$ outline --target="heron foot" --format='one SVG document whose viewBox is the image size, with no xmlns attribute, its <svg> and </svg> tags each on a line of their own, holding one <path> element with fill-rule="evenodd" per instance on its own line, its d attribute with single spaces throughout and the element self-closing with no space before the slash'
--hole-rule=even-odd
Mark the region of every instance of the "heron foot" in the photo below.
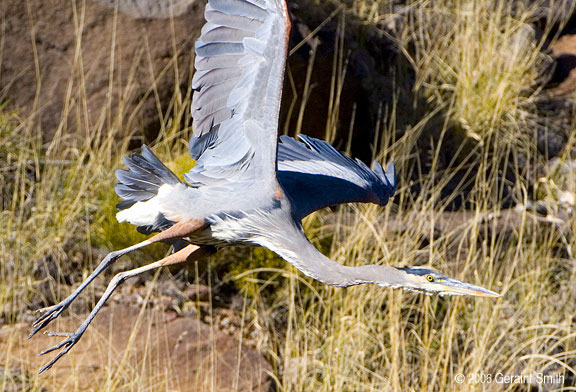
<svg viewBox="0 0 576 392">
<path fill-rule="evenodd" d="M 64 300 L 58 304 L 51 306 L 39 309 L 35 312 L 46 312 L 36 320 L 32 323 L 33 331 L 29 334 L 28 339 L 32 338 L 35 334 L 45 327 L 51 322 L 55 319 L 59 317 L 64 310 L 69 306 L 71 301 Z"/>
<path fill-rule="evenodd" d="M 39 355 L 44 355 L 56 350 L 63 348 L 57 355 L 39 370 L 39 374 L 49 369 L 63 356 L 68 353 L 71 348 L 79 341 L 83 334 L 86 329 L 81 327 L 74 333 L 64 332 L 58 332 L 46 331 L 45 334 L 51 336 L 66 336 L 66 339 L 52 347 L 41 352 Z"/>
</svg>

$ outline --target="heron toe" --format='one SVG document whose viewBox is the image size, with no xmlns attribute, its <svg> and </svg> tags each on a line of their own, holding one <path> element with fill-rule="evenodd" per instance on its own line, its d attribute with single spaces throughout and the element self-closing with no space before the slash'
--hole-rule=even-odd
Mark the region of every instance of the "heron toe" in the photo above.
<svg viewBox="0 0 576 392">
<path fill-rule="evenodd" d="M 34 328 L 28 337 L 29 339 L 35 335 L 38 332 L 45 327 L 51 322 L 60 316 L 62 312 L 66 309 L 69 304 L 63 301 L 63 302 L 53 306 L 41 309 L 40 311 L 47 310 L 47 312 L 38 318 L 32 325 L 33 329 Z"/>
<path fill-rule="evenodd" d="M 68 332 L 56 332 L 48 331 L 44 334 L 51 336 L 66 336 L 67 338 L 55 345 L 41 352 L 39 355 L 44 355 L 59 349 L 62 348 L 64 349 L 60 352 L 50 361 L 39 370 L 39 374 L 49 369 L 63 356 L 68 353 L 71 348 L 79 341 L 83 334 L 84 330 L 80 329 L 74 333 Z"/>
</svg>

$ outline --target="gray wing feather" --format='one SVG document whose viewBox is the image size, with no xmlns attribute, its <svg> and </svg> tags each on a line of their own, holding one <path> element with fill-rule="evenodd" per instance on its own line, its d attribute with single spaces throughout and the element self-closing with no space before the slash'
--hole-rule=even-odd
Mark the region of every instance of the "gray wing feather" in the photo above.
<svg viewBox="0 0 576 392">
<path fill-rule="evenodd" d="M 385 205 L 396 190 L 396 175 L 393 163 L 389 164 L 386 172 L 378 162 L 373 162 L 373 170 L 369 169 L 363 162 L 346 157 L 326 142 L 306 136 L 300 135 L 301 143 L 287 136 L 282 136 L 278 149 L 278 180 L 292 202 L 293 214 L 300 219 L 314 211 L 327 206 L 350 202 L 371 202 L 381 205 Z"/>
<path fill-rule="evenodd" d="M 115 186 L 115 191 L 124 201 L 117 206 L 120 209 L 128 208 L 138 201 L 143 201 L 148 200 L 153 197 L 158 193 L 158 189 L 164 184 L 176 185 L 181 182 L 179 178 L 159 160 L 147 146 L 142 146 L 141 154 L 135 153 L 123 159 L 124 164 L 128 167 L 128 170 L 120 169 L 116 170 L 116 176 L 119 181 Z"/>
<path fill-rule="evenodd" d="M 219 80 L 217 84 L 212 84 L 206 87 L 201 96 L 197 97 L 192 104 L 192 109 L 194 114 L 196 115 L 195 110 L 199 110 L 206 104 L 214 101 L 218 101 L 223 103 L 218 107 L 223 108 L 225 107 L 229 109 L 226 104 L 227 100 L 227 94 L 235 85 L 234 80 Z"/>
<path fill-rule="evenodd" d="M 268 12 L 259 5 L 252 1 L 246 0 L 210 0 L 209 4 L 215 9 L 230 15 L 236 15 L 256 19 L 263 22 L 268 16 Z M 265 6 L 266 4 L 261 5 Z"/>
<path fill-rule="evenodd" d="M 203 58 L 205 57 L 196 57 L 195 62 L 195 68 L 202 71 L 207 70 L 211 70 L 215 68 L 236 68 L 238 61 L 244 56 L 241 54 L 231 55 L 226 55 L 211 57 Z M 201 90 L 195 91 L 195 96 L 201 92 Z"/>
<path fill-rule="evenodd" d="M 221 95 L 210 96 L 211 100 L 206 99 L 207 102 L 202 102 L 200 107 L 194 108 L 195 113 L 206 118 L 212 117 L 212 120 L 217 122 L 221 119 L 217 118 L 216 119 L 218 111 L 222 111 L 223 115 L 222 119 L 226 118 L 231 114 L 231 110 L 225 106 L 225 99 L 223 99 Z"/>
<path fill-rule="evenodd" d="M 131 185 L 116 184 L 114 189 L 118 196 L 124 199 L 128 199 L 132 201 L 143 201 L 148 200 L 157 194 L 154 192 L 143 189 L 135 189 L 135 187 Z"/>
<path fill-rule="evenodd" d="M 204 25 L 211 27 L 203 32 L 203 40 L 206 42 L 235 42 L 242 43 L 243 39 L 248 36 L 253 36 L 253 32 L 248 31 L 241 29 L 216 25 L 208 26 L 210 25 Z"/>
<path fill-rule="evenodd" d="M 240 54 L 244 52 L 244 46 L 242 43 L 232 42 L 211 42 L 204 44 L 200 45 L 196 45 L 196 52 L 197 56 L 206 57 L 211 57 L 223 55 Z"/>
<path fill-rule="evenodd" d="M 219 124 L 225 119 L 229 118 L 231 115 L 231 111 L 228 107 L 224 107 L 217 110 L 212 111 L 209 116 L 203 117 L 201 121 L 196 125 L 196 129 L 201 132 L 206 131 L 204 134 L 210 132 L 214 128 L 214 124 Z M 211 147 L 208 144 L 204 147 Z M 204 151 L 200 152 L 200 156 L 201 155 Z M 196 110 L 196 112 L 200 112 L 200 110 Z M 190 147 L 192 149 L 192 143 Z"/>
<path fill-rule="evenodd" d="M 200 89 L 204 87 L 213 85 L 231 80 L 235 80 L 242 75 L 242 70 L 235 68 L 214 68 L 209 70 L 203 71 L 197 71 L 194 75 L 192 82 L 192 89 Z"/>
<path fill-rule="evenodd" d="M 206 23 L 196 44 L 196 57 L 195 64 L 197 72 L 193 80 L 194 90 L 192 112 L 194 134 L 190 141 L 190 154 L 198 161 L 193 169 L 184 176 L 190 184 L 196 185 L 243 181 L 260 182 L 263 193 L 272 192 L 276 186 L 275 171 L 278 119 L 289 28 L 287 10 L 284 0 L 209 0 L 205 10 Z M 210 132 L 214 137 L 206 137 Z"/>
<path fill-rule="evenodd" d="M 256 19 L 244 17 L 237 15 L 229 15 L 216 10 L 210 7 L 206 9 L 205 16 L 207 22 L 202 29 L 202 34 L 216 27 L 226 26 L 230 28 L 253 32 L 257 31 L 262 23 Z"/>
</svg>

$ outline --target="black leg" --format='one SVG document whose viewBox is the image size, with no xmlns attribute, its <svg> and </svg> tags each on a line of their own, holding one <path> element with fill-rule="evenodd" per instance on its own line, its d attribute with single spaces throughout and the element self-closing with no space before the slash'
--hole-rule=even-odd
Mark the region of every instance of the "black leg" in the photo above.
<svg viewBox="0 0 576 392">
<path fill-rule="evenodd" d="M 122 256 L 135 250 L 143 247 L 152 243 L 149 239 L 140 243 L 124 249 L 117 251 L 110 252 L 84 282 L 65 299 L 58 304 L 37 310 L 40 312 L 46 312 L 32 324 L 33 329 L 28 338 L 32 337 L 38 332 L 59 316 L 74 300 L 98 275 Z"/>
<path fill-rule="evenodd" d="M 153 236 L 149 239 L 127 248 L 109 253 L 106 257 L 85 281 L 71 294 L 65 299 L 56 305 L 37 310 L 46 312 L 32 324 L 33 329 L 28 338 L 32 337 L 60 315 L 85 288 L 90 283 L 105 269 L 116 261 L 120 257 L 135 250 L 156 242 L 185 237 L 190 234 L 206 225 L 204 220 L 189 219 L 191 220 L 179 222 L 165 230 Z"/>
<path fill-rule="evenodd" d="M 212 253 L 211 248 L 200 248 L 194 245 L 190 245 L 175 253 L 170 255 L 165 258 L 150 264 L 131 270 L 119 273 L 110 282 L 105 292 L 89 315 L 77 330 L 73 333 L 47 332 L 48 335 L 55 336 L 66 336 L 66 339 L 54 346 L 40 353 L 40 356 L 62 348 L 64 349 L 53 358 L 53 359 L 40 369 L 39 374 L 52 367 L 54 363 L 64 355 L 78 342 L 89 325 L 117 287 L 126 280 L 147 271 L 164 266 L 175 264 L 197 259 L 208 255 Z"/>
</svg>

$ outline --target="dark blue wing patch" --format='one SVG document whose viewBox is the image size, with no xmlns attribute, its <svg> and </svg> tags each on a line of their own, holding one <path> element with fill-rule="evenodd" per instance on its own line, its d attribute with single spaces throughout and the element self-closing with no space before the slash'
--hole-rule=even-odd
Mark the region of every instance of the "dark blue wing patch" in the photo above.
<svg viewBox="0 0 576 392">
<path fill-rule="evenodd" d="M 292 201 L 294 216 L 301 218 L 321 208 L 331 205 L 352 202 L 368 202 L 385 205 L 396 190 L 396 176 L 394 164 L 390 163 L 385 172 L 379 162 L 374 162 L 371 169 L 365 164 L 359 160 L 347 157 L 335 149 L 327 142 L 306 136 L 300 135 L 301 143 L 287 136 L 281 136 L 278 148 L 278 167 L 277 178 L 283 188 Z"/>
</svg>

